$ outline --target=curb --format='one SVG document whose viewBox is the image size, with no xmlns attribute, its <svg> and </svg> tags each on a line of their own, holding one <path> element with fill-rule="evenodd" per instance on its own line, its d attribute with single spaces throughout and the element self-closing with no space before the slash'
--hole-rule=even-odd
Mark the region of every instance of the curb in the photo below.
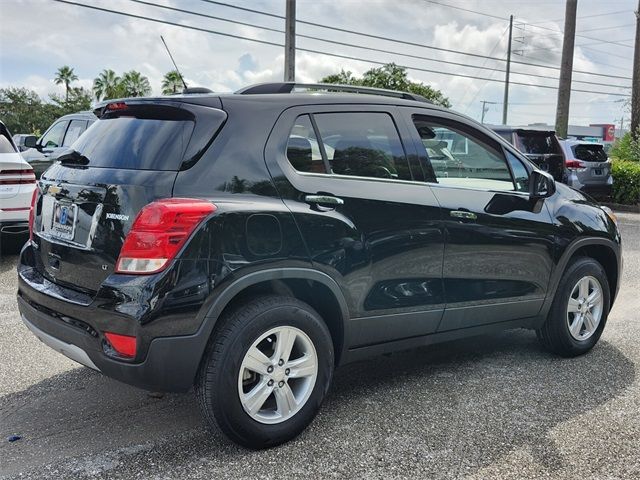
<svg viewBox="0 0 640 480">
<path fill-rule="evenodd" d="M 599 202 L 601 205 L 606 206 L 613 210 L 622 211 L 620 212 L 640 213 L 640 205 L 630 205 L 620 204 L 608 202 Z"/>
</svg>

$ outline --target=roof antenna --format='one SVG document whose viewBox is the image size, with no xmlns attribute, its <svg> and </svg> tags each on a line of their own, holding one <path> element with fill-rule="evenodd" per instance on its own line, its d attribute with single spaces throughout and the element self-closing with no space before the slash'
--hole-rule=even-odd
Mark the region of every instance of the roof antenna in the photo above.
<svg viewBox="0 0 640 480">
<path fill-rule="evenodd" d="M 168 47 L 162 35 L 160 35 L 160 37 L 165 47 L 178 75 L 179 75 L 184 87 L 185 92 L 187 89 L 188 91 L 188 87 L 184 79 L 184 78 L 178 68 Z"/>
</svg>

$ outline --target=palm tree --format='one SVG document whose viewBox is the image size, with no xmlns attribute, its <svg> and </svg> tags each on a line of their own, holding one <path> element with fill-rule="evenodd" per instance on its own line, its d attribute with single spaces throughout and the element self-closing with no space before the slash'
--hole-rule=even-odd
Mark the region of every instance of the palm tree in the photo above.
<svg viewBox="0 0 640 480">
<path fill-rule="evenodd" d="M 177 93 L 183 89 L 183 83 L 182 78 L 180 74 L 177 70 L 171 70 L 165 74 L 162 83 L 162 95 L 169 95 Z"/>
<path fill-rule="evenodd" d="M 152 90 L 148 78 L 137 71 L 133 70 L 124 74 L 122 78 L 122 85 L 125 96 L 136 97 L 149 95 Z"/>
<path fill-rule="evenodd" d="M 78 80 L 78 76 L 74 73 L 74 69 L 66 65 L 61 67 L 57 70 L 56 75 L 54 81 L 56 85 L 65 84 L 65 101 L 68 101 L 70 86 L 71 82 Z"/>
<path fill-rule="evenodd" d="M 115 98 L 119 96 L 120 86 L 121 80 L 112 69 L 105 69 L 94 79 L 93 86 L 93 92 L 97 100 Z"/>
</svg>

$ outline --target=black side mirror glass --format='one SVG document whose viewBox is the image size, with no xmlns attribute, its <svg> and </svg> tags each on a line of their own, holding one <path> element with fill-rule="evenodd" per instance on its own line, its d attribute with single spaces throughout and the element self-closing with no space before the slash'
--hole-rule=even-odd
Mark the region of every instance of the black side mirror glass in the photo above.
<svg viewBox="0 0 640 480">
<path fill-rule="evenodd" d="M 25 147 L 30 148 L 35 148 L 37 143 L 37 137 L 32 135 L 25 137 L 23 142 Z"/>
<path fill-rule="evenodd" d="M 529 193 L 531 198 L 546 198 L 551 196 L 555 193 L 556 189 L 555 181 L 550 174 L 535 169 L 531 174 L 529 180 Z"/>
</svg>

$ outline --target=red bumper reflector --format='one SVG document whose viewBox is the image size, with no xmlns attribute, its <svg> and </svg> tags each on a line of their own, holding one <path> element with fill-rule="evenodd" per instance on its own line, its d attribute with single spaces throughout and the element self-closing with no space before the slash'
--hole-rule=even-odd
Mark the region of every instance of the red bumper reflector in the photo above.
<svg viewBox="0 0 640 480">
<path fill-rule="evenodd" d="M 122 356 L 131 358 L 135 357 L 136 351 L 137 341 L 136 337 L 124 335 L 108 332 L 104 332 L 105 337 L 116 352 Z"/>
</svg>

